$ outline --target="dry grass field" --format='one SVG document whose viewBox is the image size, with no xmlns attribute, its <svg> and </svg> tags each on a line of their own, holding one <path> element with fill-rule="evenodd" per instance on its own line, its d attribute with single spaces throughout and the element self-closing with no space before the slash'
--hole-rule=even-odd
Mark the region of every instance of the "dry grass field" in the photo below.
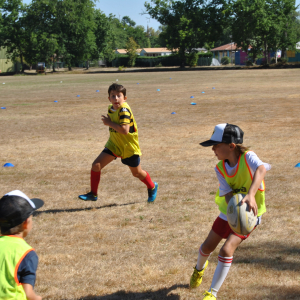
<svg viewBox="0 0 300 300">
<path fill-rule="evenodd" d="M 0 138 L 0 186 L 1 196 L 12 189 L 20 189 L 31 197 L 39 197 L 45 200 L 45 206 L 34 216 L 34 227 L 27 240 L 40 256 L 35 291 L 46 299 L 64 300 L 77 299 L 89 300 L 142 299 L 192 300 L 202 299 L 202 293 L 209 288 L 217 262 L 218 248 L 212 256 L 201 286 L 191 292 L 187 286 L 197 259 L 199 246 L 206 237 L 219 211 L 213 201 L 218 185 L 213 168 L 217 162 L 211 149 L 201 147 L 199 143 L 209 138 L 216 124 L 226 122 L 239 125 L 245 131 L 244 144 L 254 150 L 263 161 L 271 164 L 273 169 L 266 174 L 266 196 L 267 210 L 258 229 L 236 251 L 230 272 L 218 295 L 218 299 L 257 299 L 300 299 L 300 215 L 299 202 L 300 170 L 294 166 L 300 162 L 300 69 L 278 70 L 239 70 L 90 74 L 65 74 L 41 76 L 22 76 L 0 77 L 0 106 L 7 108 L 0 110 L 1 133 Z M 78 199 L 78 195 L 88 191 L 91 162 L 102 150 L 108 138 L 108 128 L 101 123 L 101 114 L 107 114 L 107 87 L 117 80 L 127 88 L 128 102 L 132 109 L 138 125 L 140 144 L 142 152 L 141 165 L 159 185 L 158 197 L 154 204 L 147 204 L 147 193 L 145 185 L 132 177 L 129 169 L 118 160 L 113 162 L 103 170 L 97 202 L 84 202 Z M 7 162 L 14 163 L 14 168 L 1 167 Z M 189 105 L 193 100 L 197 105 Z"/>
</svg>

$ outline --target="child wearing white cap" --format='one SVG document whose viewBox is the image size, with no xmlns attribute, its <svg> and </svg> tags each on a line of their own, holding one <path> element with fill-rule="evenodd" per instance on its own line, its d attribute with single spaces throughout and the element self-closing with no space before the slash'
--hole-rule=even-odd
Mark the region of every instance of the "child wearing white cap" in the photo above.
<svg viewBox="0 0 300 300">
<path fill-rule="evenodd" d="M 38 263 L 38 257 L 34 249 L 25 242 L 24 238 L 28 235 L 32 228 L 32 213 L 44 204 L 43 200 L 35 198 L 31 199 L 21 191 L 15 190 L 3 196 L 0 200 L 0 226 L 1 230 L 0 243 L 0 280 L 1 284 L 0 293 L 0 299 L 33 300 L 42 300 L 41 296 L 36 295 L 34 288 L 36 277 L 36 271 Z"/>
<path fill-rule="evenodd" d="M 207 267 L 209 257 L 216 248 L 222 239 L 226 239 L 219 253 L 217 266 L 209 290 L 205 292 L 203 300 L 215 300 L 218 292 L 228 273 L 233 259 L 233 255 L 236 249 L 243 240 L 247 239 L 250 234 L 246 236 L 239 235 L 232 231 L 227 221 L 226 210 L 227 212 L 227 205 L 232 196 L 238 193 L 246 194 L 242 201 L 248 203 L 249 207 L 258 217 L 257 225 L 261 224 L 261 215 L 266 212 L 265 199 L 265 189 L 264 178 L 266 171 L 270 170 L 271 166 L 261 161 L 254 152 L 242 145 L 244 132 L 238 126 L 226 123 L 216 125 L 211 140 L 200 143 L 204 147 L 212 146 L 212 149 L 219 161 L 215 168 L 215 170 L 219 183 L 219 188 L 215 197 L 215 201 L 219 208 L 220 213 L 214 222 L 210 231 L 207 237 L 199 249 L 198 260 L 190 280 L 190 288 L 197 288 L 201 283 L 204 272 Z"/>
</svg>

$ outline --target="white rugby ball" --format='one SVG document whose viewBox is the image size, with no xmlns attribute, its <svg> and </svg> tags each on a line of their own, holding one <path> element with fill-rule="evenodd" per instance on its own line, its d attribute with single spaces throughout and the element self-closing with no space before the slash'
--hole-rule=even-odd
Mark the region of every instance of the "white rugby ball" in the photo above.
<svg viewBox="0 0 300 300">
<path fill-rule="evenodd" d="M 236 233 L 240 235 L 247 235 L 253 230 L 257 223 L 257 216 L 255 216 L 252 210 L 250 211 L 247 203 L 241 204 L 241 202 L 245 196 L 245 194 L 235 194 L 230 200 L 227 207 L 227 217 L 228 223 L 232 230 Z"/>
</svg>

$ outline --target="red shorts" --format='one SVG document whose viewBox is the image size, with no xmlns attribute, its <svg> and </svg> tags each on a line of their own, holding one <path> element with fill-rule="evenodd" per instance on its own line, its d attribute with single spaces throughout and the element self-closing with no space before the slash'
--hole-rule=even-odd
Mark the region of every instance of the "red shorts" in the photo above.
<svg viewBox="0 0 300 300">
<path fill-rule="evenodd" d="M 247 239 L 251 233 L 250 233 L 247 235 L 240 235 L 234 232 L 230 227 L 227 221 L 226 221 L 222 219 L 218 216 L 214 222 L 212 228 L 213 231 L 220 236 L 225 239 L 227 239 L 230 234 L 233 234 L 239 237 L 243 240 Z"/>
</svg>

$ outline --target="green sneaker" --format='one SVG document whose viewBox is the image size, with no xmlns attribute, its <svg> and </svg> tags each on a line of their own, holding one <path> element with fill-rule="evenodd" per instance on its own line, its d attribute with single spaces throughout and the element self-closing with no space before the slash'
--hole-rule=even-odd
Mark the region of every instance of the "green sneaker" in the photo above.
<svg viewBox="0 0 300 300">
<path fill-rule="evenodd" d="M 89 193 L 77 196 L 79 197 L 79 199 L 86 201 L 97 201 L 97 196 L 96 196 L 91 192 L 89 192 Z"/>
<path fill-rule="evenodd" d="M 198 271 L 195 266 L 194 271 L 191 277 L 190 282 L 190 288 L 195 288 L 199 286 L 201 284 L 203 275 L 206 268 L 207 268 L 208 262 L 207 260 L 204 267 L 201 271 Z"/>
<path fill-rule="evenodd" d="M 212 293 L 205 291 L 206 292 L 202 295 L 206 296 L 202 299 L 205 300 L 216 300 L 216 298 Z"/>
</svg>

